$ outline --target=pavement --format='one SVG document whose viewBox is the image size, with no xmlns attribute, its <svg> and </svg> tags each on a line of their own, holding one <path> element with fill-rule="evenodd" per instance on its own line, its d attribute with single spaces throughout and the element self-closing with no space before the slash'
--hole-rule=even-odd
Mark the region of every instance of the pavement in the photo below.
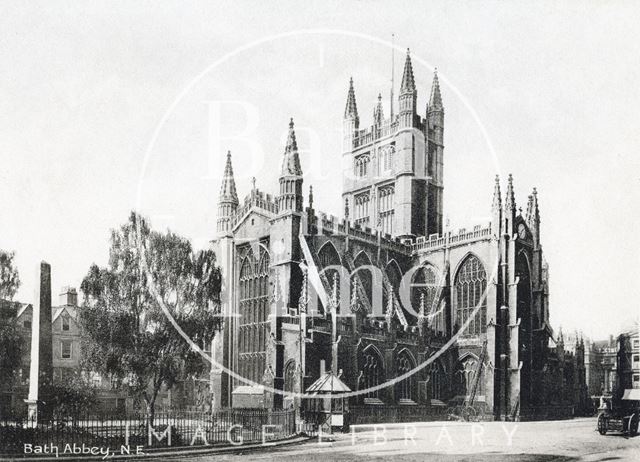
<svg viewBox="0 0 640 462">
<path fill-rule="evenodd" d="M 351 433 L 334 435 L 334 441 L 328 442 L 326 436 L 299 444 L 280 447 L 267 447 L 244 452 L 240 450 L 233 454 L 192 455 L 188 460 L 201 461 L 226 461 L 237 462 L 250 460 L 305 461 L 318 462 L 341 461 L 365 461 L 369 462 L 388 461 L 398 462 L 413 461 L 531 461 L 640 461 L 640 437 L 629 438 L 619 434 L 612 433 L 602 436 L 595 430 L 596 418 L 582 418 L 570 420 L 534 422 L 489 422 L 477 423 L 455 422 L 434 422 L 399 424 L 380 424 L 376 426 L 354 426 Z M 163 460 L 185 460 L 176 458 L 168 458 Z"/>
</svg>

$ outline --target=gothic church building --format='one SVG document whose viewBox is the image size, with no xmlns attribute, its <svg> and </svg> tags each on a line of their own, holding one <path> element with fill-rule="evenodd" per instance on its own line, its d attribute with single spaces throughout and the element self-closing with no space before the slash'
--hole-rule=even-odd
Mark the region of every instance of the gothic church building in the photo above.
<svg viewBox="0 0 640 462">
<path fill-rule="evenodd" d="M 292 119 L 282 159 L 278 193 L 272 196 L 254 187 L 240 202 L 234 181 L 231 153 L 227 157 L 218 205 L 217 236 L 214 242 L 224 281 L 222 308 L 225 314 L 224 329 L 214 342 L 213 356 L 223 367 L 212 371 L 214 403 L 219 408 L 244 405 L 248 396 L 259 397 L 253 402 L 272 409 L 300 404 L 290 393 L 303 392 L 326 370 L 339 373 L 342 381 L 354 392 L 349 404 L 364 415 L 368 409 L 392 406 L 416 413 L 437 413 L 458 403 L 488 418 L 507 419 L 534 416 L 538 409 L 571 404 L 556 400 L 558 387 L 565 386 L 544 375 L 554 350 L 548 303 L 548 268 L 542 252 L 538 198 L 534 187 L 523 212 L 517 210 L 511 174 L 503 191 L 497 176 L 492 198 L 488 190 L 487 205 L 492 221 L 457 231 L 443 229 L 443 172 L 445 111 L 437 74 L 433 76 L 428 106 L 421 112 L 417 105 L 418 88 L 407 51 L 396 112 L 385 117 L 380 96 L 370 126 L 361 126 L 353 80 L 349 84 L 344 114 L 343 183 L 341 202 L 344 218 L 331 217 L 315 209 L 310 185 L 306 201 L 303 192 L 303 173 Z"/>
</svg>

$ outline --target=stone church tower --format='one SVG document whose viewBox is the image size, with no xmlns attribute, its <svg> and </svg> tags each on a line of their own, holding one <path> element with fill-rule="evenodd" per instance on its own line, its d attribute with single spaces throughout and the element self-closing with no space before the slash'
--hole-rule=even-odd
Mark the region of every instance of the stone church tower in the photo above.
<svg viewBox="0 0 640 462">
<path fill-rule="evenodd" d="M 412 238 L 442 232 L 443 184 L 443 148 L 444 112 L 437 73 L 434 75 L 430 98 L 424 118 L 417 113 L 417 90 L 410 55 L 407 50 L 399 96 L 399 113 L 385 120 L 380 95 L 374 111 L 373 126 L 360 130 L 353 80 L 350 81 L 343 122 L 344 138 L 343 157 L 345 169 L 343 177 L 343 200 L 351 213 L 350 218 L 354 223 L 395 237 Z"/>
</svg>

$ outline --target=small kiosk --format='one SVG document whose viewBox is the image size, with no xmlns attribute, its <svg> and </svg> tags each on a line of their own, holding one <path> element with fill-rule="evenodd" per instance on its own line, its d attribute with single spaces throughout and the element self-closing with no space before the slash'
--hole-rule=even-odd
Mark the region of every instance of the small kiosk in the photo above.
<svg viewBox="0 0 640 462">
<path fill-rule="evenodd" d="M 331 434 L 334 429 L 341 430 L 345 429 L 345 416 L 348 412 L 348 401 L 343 398 L 334 398 L 334 395 L 340 395 L 351 391 L 349 387 L 337 376 L 333 372 L 329 371 L 322 374 L 312 385 L 307 388 L 306 393 L 309 397 L 309 410 L 316 414 L 318 418 L 317 424 L 323 433 Z"/>
</svg>

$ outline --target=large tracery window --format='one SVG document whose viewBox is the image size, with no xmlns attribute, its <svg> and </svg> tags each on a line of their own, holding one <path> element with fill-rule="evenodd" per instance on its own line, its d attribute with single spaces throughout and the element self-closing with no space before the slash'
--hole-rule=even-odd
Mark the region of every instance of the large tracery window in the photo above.
<svg viewBox="0 0 640 462">
<path fill-rule="evenodd" d="M 256 382 L 261 382 L 265 368 L 268 331 L 268 307 L 269 289 L 268 285 L 269 263 L 269 256 L 266 250 L 261 247 L 259 261 L 254 258 L 253 253 L 249 250 L 241 262 L 239 280 L 239 305 L 238 364 L 238 371 L 241 376 Z"/>
<path fill-rule="evenodd" d="M 468 326 L 461 335 L 465 336 L 476 336 L 486 332 L 486 298 L 484 295 L 487 283 L 486 274 L 484 267 L 478 258 L 473 255 L 469 255 L 460 268 L 455 281 L 455 303 L 456 323 L 458 328 L 462 328 L 469 320 Z M 474 317 L 472 315 L 477 306 L 481 306 Z"/>
<path fill-rule="evenodd" d="M 363 363 L 361 368 L 362 374 L 362 388 L 369 390 L 365 395 L 365 400 L 380 400 L 380 390 L 370 390 L 384 382 L 384 368 L 382 359 L 376 349 L 368 346 L 363 353 Z"/>
<path fill-rule="evenodd" d="M 396 386 L 396 396 L 398 401 L 406 401 L 408 400 L 413 401 L 414 375 L 412 374 L 398 383 Z M 415 368 L 415 364 L 409 353 L 403 352 L 397 357 L 397 376 L 403 375 L 411 371 Z"/>
</svg>

